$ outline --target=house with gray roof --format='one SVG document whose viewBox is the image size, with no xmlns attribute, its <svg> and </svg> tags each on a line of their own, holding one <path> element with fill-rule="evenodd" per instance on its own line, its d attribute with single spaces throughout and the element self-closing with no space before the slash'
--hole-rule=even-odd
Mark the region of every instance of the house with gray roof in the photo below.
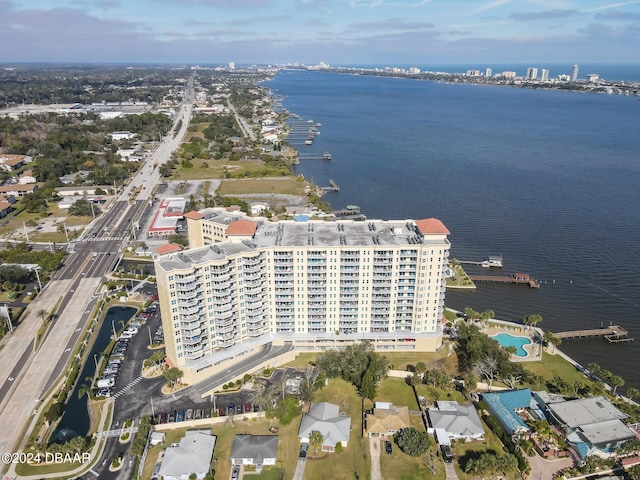
<svg viewBox="0 0 640 480">
<path fill-rule="evenodd" d="M 430 426 L 429 433 L 436 429 L 443 429 L 451 440 L 480 440 L 484 438 L 485 433 L 480 419 L 473 405 L 462 405 L 455 401 L 436 401 L 436 408 L 428 408 L 427 413 Z"/>
<path fill-rule="evenodd" d="M 211 462 L 216 441 L 216 436 L 211 435 L 210 430 L 188 430 L 177 446 L 171 446 L 166 449 L 162 463 L 158 473 L 164 480 L 188 480 L 191 474 L 196 474 L 198 479 L 203 479 L 211 468 Z"/>
<path fill-rule="evenodd" d="M 230 458 L 232 465 L 256 465 L 256 473 L 260 473 L 263 465 L 275 465 L 277 456 L 279 437 L 276 435 L 260 435 L 236 434 L 234 438 L 231 450 Z"/>
<path fill-rule="evenodd" d="M 344 447 L 348 446 L 351 424 L 351 418 L 345 415 L 340 415 L 339 406 L 326 402 L 312 403 L 308 413 L 303 415 L 298 435 L 302 443 L 309 443 L 309 438 L 312 431 L 319 431 L 323 436 L 322 450 L 326 452 L 333 452 L 338 442 Z"/>
<path fill-rule="evenodd" d="M 549 404 L 547 408 L 551 421 L 558 424 L 564 429 L 567 439 L 577 450 L 583 458 L 599 450 L 604 453 L 612 453 L 618 447 L 628 441 L 636 438 L 636 432 L 623 422 L 628 416 L 617 408 L 604 396 L 583 398 L 568 401 Z"/>
</svg>

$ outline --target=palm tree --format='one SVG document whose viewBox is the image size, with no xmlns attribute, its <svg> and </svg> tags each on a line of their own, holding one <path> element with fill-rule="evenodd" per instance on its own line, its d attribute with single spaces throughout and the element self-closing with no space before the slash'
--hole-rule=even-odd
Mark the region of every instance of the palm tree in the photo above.
<svg viewBox="0 0 640 480">
<path fill-rule="evenodd" d="M 37 313 L 41 318 L 42 320 L 42 324 L 44 325 L 46 321 L 48 314 L 47 310 L 43 309 L 39 309 Z"/>
<path fill-rule="evenodd" d="M 617 388 L 621 387 L 625 384 L 625 380 L 621 377 L 616 375 L 612 375 L 610 379 L 610 380 L 614 387 L 613 389 L 613 393 L 616 394 Z"/>
<path fill-rule="evenodd" d="M 555 350 L 555 347 L 560 345 L 562 341 L 562 340 L 554 335 L 553 332 L 549 331 L 545 331 L 543 336 L 543 340 L 544 342 L 547 346 L 551 345 L 553 347 L 552 352 L 552 354 Z"/>
<path fill-rule="evenodd" d="M 535 327 L 536 325 L 542 321 L 542 316 L 538 314 L 532 314 L 525 316 L 523 319 L 523 323 L 531 327 Z"/>
<path fill-rule="evenodd" d="M 640 394 L 640 390 L 634 387 L 628 387 L 626 391 L 626 396 L 631 400 L 638 397 Z"/>
<path fill-rule="evenodd" d="M 316 430 L 315 430 L 310 433 L 309 438 L 309 442 L 310 446 L 314 447 L 314 450 L 317 455 L 318 452 L 318 448 L 321 447 L 324 439 L 322 433 Z"/>
</svg>

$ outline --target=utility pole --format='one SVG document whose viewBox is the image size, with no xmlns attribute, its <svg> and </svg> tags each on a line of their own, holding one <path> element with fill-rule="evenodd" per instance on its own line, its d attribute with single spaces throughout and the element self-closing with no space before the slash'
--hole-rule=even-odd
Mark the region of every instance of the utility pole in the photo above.
<svg viewBox="0 0 640 480">
<path fill-rule="evenodd" d="M 34 269 L 36 274 L 38 284 L 39 288 L 39 292 L 43 291 L 42 290 L 42 287 L 38 271 L 40 268 L 39 266 Z"/>
<path fill-rule="evenodd" d="M 67 243 L 69 242 L 68 230 L 67 229 L 66 223 L 63 223 L 64 230 Z"/>
<path fill-rule="evenodd" d="M 26 242 L 29 242 L 29 239 L 27 230 L 25 222 L 23 222 L 24 233 L 26 238 Z"/>
</svg>

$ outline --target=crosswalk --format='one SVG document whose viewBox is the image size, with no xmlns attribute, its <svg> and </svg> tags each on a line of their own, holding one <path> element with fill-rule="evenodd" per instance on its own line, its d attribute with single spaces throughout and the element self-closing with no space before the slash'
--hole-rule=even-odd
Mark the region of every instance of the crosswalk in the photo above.
<svg viewBox="0 0 640 480">
<path fill-rule="evenodd" d="M 115 236 L 107 236 L 90 238 L 86 238 L 81 241 L 88 242 L 106 241 L 117 240 L 122 240 L 128 237 L 126 236 L 128 235 L 119 235 Z"/>
<path fill-rule="evenodd" d="M 140 376 L 134 379 L 134 380 L 119 391 L 111 397 L 115 399 L 123 395 L 130 389 L 142 380 L 143 378 L 144 377 Z"/>
</svg>

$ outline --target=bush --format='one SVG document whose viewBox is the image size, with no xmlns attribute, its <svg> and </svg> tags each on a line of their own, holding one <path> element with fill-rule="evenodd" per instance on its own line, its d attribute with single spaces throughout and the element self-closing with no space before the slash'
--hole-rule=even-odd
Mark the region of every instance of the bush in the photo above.
<svg viewBox="0 0 640 480">
<path fill-rule="evenodd" d="M 399 448 L 406 454 L 416 457 L 425 453 L 430 445 L 430 440 L 428 434 L 425 432 L 421 432 L 412 427 L 401 429 L 394 437 L 395 441 Z"/>
</svg>

